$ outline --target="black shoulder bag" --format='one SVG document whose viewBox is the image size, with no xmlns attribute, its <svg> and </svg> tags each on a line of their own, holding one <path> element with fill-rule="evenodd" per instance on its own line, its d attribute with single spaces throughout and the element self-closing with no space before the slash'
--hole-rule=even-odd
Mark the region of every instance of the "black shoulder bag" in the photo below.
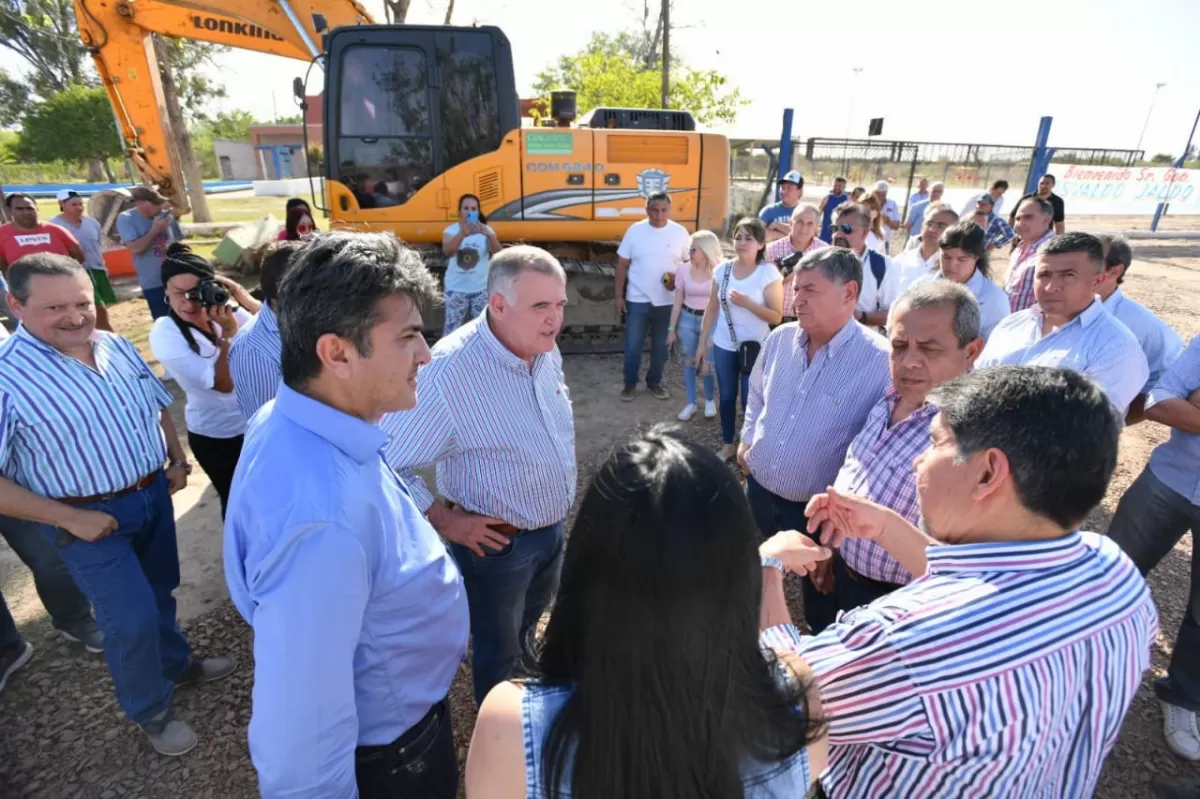
<svg viewBox="0 0 1200 799">
<path fill-rule="evenodd" d="M 739 344 L 732 319 L 728 302 L 728 283 L 735 264 L 729 261 L 726 271 L 723 276 L 719 296 L 723 308 L 732 342 L 737 348 L 739 371 L 743 374 L 749 374 L 752 370 L 761 349 L 761 343 L 754 341 L 750 341 Z"/>
</svg>

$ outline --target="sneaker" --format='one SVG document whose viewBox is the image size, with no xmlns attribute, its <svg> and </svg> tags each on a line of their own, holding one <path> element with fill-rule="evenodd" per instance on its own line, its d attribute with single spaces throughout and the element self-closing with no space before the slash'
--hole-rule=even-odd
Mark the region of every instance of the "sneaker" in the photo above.
<svg viewBox="0 0 1200 799">
<path fill-rule="evenodd" d="M 669 392 L 660 385 L 659 386 L 647 387 L 648 392 L 655 398 L 659 400 L 668 400 L 670 396 Z"/>
<path fill-rule="evenodd" d="M 191 751 L 198 743 L 196 734 L 187 723 L 177 718 L 172 708 L 168 708 L 140 726 L 155 750 L 162 755 L 179 756 Z"/>
<path fill-rule="evenodd" d="M 93 619 L 88 619 L 82 622 L 66 627 L 57 629 L 62 638 L 72 642 L 82 644 L 87 652 L 94 653 L 103 653 L 103 645 L 104 637 Z"/>
<path fill-rule="evenodd" d="M 223 656 L 208 658 L 192 658 L 183 674 L 174 680 L 175 686 L 182 686 L 210 682 L 226 677 L 236 669 L 236 661 L 232 658 Z"/>
<path fill-rule="evenodd" d="M 33 654 L 33 647 L 28 641 L 21 641 L 21 648 L 14 648 L 0 655 L 0 691 L 4 690 L 8 677 L 26 664 Z"/>
<path fill-rule="evenodd" d="M 623 401 L 628 402 L 633 400 L 636 386 L 632 385 L 625 385 L 620 395 L 620 399 Z"/>
<path fill-rule="evenodd" d="M 714 400 L 705 400 L 705 407 L 704 416 L 707 418 L 712 418 L 718 415 L 718 408 Z"/>
<path fill-rule="evenodd" d="M 1195 799 L 1200 796 L 1200 780 L 1184 778 L 1173 779 L 1160 777 L 1155 783 L 1155 799 Z"/>
<path fill-rule="evenodd" d="M 1168 748 L 1178 756 L 1191 761 L 1200 761 L 1200 730 L 1197 725 L 1197 718 L 1194 712 L 1181 707 L 1160 701 L 1164 719 L 1164 735 Z"/>
<path fill-rule="evenodd" d="M 697 410 L 696 404 L 692 403 L 688 403 L 679 413 L 677 418 L 681 421 L 688 421 L 693 417 Z"/>
</svg>

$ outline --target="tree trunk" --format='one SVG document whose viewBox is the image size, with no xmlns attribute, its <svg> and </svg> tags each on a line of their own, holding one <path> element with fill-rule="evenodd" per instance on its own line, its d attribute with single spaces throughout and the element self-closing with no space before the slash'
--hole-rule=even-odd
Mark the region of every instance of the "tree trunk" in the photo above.
<svg viewBox="0 0 1200 799">
<path fill-rule="evenodd" d="M 104 159 L 100 157 L 88 158 L 88 181 L 91 183 L 98 183 L 102 181 L 104 177 L 103 167 Z"/>
<path fill-rule="evenodd" d="M 455 0 L 448 0 L 447 10 L 446 11 L 443 24 L 447 26 L 451 25 L 452 16 L 455 6 Z"/>
<path fill-rule="evenodd" d="M 203 176 L 193 148 L 191 137 L 184 118 L 166 48 L 162 39 L 155 35 L 155 50 L 158 61 L 165 104 L 167 109 L 169 126 L 175 141 L 181 169 L 187 188 L 187 192 L 194 222 L 201 223 L 211 222 L 212 218 L 204 191 Z"/>
<path fill-rule="evenodd" d="M 385 16 L 388 23 L 397 25 L 405 23 L 408 11 L 411 4 L 411 0 L 384 0 L 385 12 Z"/>
<path fill-rule="evenodd" d="M 103 166 L 106 178 L 109 183 L 116 183 L 117 181 L 111 165 L 108 159 L 103 159 Z"/>
</svg>

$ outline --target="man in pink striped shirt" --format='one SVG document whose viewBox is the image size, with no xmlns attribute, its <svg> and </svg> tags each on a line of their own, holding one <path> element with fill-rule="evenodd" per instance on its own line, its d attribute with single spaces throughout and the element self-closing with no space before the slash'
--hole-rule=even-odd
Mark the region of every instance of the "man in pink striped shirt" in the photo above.
<svg viewBox="0 0 1200 799">
<path fill-rule="evenodd" d="M 768 245 L 765 254 L 766 260 L 778 266 L 781 259 L 796 253 L 807 254 L 830 246 L 830 244 L 818 238 L 819 210 L 813 203 L 802 203 L 796 207 L 792 214 L 790 222 L 790 235 L 775 241 Z M 795 321 L 792 308 L 795 297 L 793 274 L 787 273 L 783 283 L 783 322 Z"/>
<path fill-rule="evenodd" d="M 1011 312 L 1015 313 L 1033 306 L 1036 301 L 1034 294 L 1034 279 L 1039 251 L 1053 236 L 1053 208 L 1049 201 L 1036 196 L 1023 199 L 1016 210 L 1014 229 L 1020 239 L 1010 257 L 1010 266 L 1004 290 L 1009 295 Z"/>
</svg>

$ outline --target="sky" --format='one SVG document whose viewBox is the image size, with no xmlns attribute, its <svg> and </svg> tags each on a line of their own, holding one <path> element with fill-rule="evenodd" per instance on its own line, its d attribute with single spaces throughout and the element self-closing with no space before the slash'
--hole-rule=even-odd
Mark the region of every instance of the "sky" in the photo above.
<svg viewBox="0 0 1200 799">
<path fill-rule="evenodd" d="M 1200 106 L 1200 62 L 1193 46 L 1200 36 L 1200 1 L 1180 0 L 995 0 L 978 3 L 948 0 L 769 3 L 753 7 L 754 13 L 731 13 L 729 0 L 674 0 L 672 43 L 686 64 L 723 71 L 749 101 L 727 132 L 745 137 L 778 137 L 784 107 L 795 108 L 794 136 L 865 137 L 869 118 L 884 117 L 883 139 L 1027 145 L 1033 142 L 1041 116 L 1052 115 L 1051 146 L 1135 148 L 1153 98 L 1155 102 L 1142 147 L 1147 153 L 1180 153 Z M 531 0 L 456 0 L 454 25 L 491 24 L 501 27 L 512 42 L 518 90 L 527 97 L 538 70 L 585 45 L 594 29 L 613 33 L 638 24 L 643 0 L 567 0 L 553 4 Z M 234 50 L 220 57 L 218 74 L 229 95 L 218 107 L 247 109 L 263 120 L 295 113 L 289 86 L 306 67 L 298 61 Z M 412 0 L 409 23 L 441 24 L 447 0 Z M 384 19 L 382 0 L 361 0 L 380 22 Z M 0 52 L 0 67 L 14 68 L 14 58 Z M 315 69 L 310 94 L 320 83 Z"/>
</svg>

